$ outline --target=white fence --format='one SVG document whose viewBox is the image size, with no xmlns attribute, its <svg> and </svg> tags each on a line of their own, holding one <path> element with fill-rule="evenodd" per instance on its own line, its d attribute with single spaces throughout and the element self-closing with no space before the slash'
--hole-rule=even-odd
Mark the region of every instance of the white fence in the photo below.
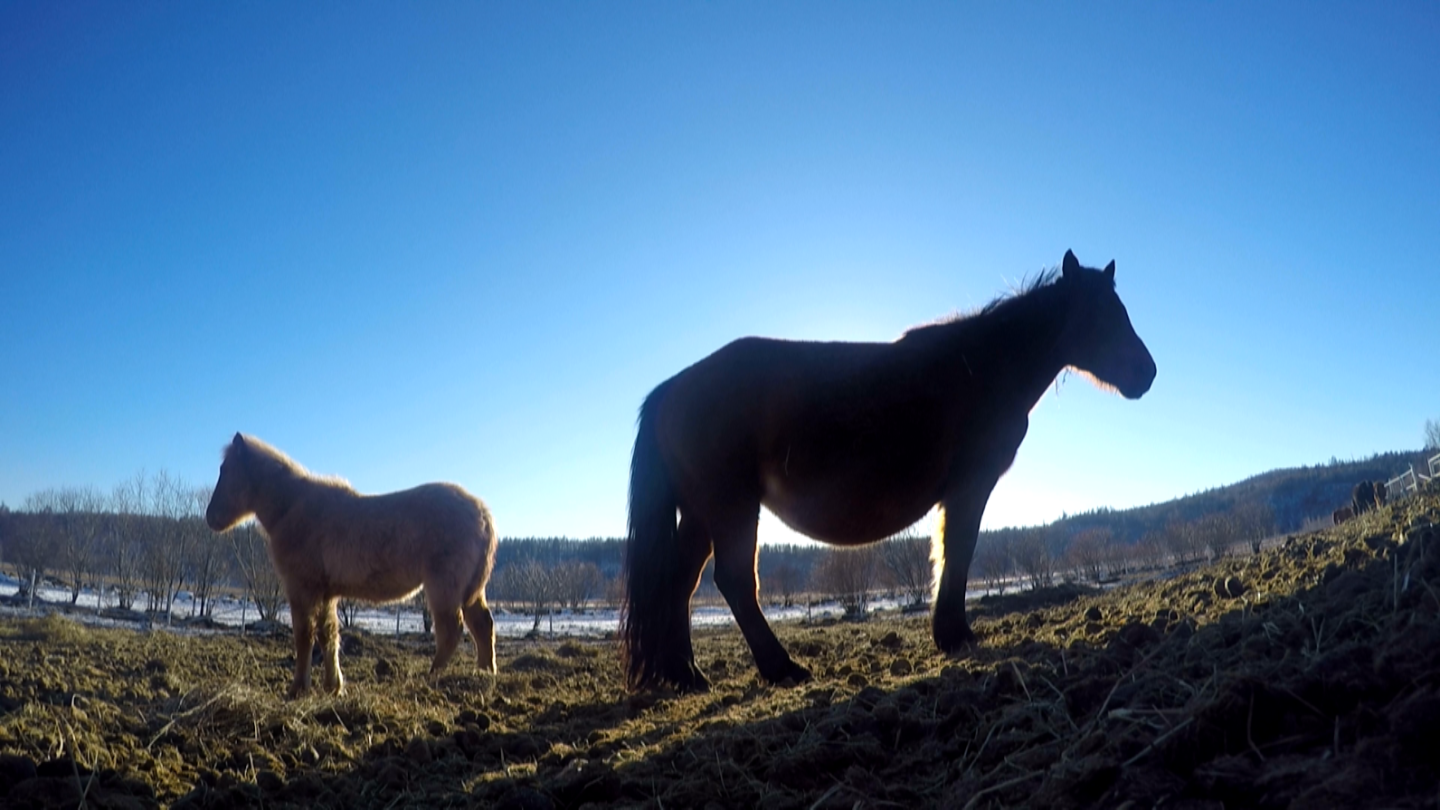
<svg viewBox="0 0 1440 810">
<path fill-rule="evenodd" d="M 1402 497 L 1407 494 L 1415 494 L 1421 486 L 1440 476 L 1440 452 L 1427 460 L 1428 473 L 1417 473 L 1412 463 L 1406 472 L 1386 482 L 1386 495 L 1387 499 Z"/>
</svg>

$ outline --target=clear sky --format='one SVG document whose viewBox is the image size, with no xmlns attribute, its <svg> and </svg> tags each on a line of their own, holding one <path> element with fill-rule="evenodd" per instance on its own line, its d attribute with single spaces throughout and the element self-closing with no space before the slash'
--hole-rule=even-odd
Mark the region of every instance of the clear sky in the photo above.
<svg viewBox="0 0 1440 810">
<path fill-rule="evenodd" d="M 1440 417 L 1440 46 L 1440 5 L 1425 3 L 230 3 L 0 3 L 0 500 L 13 506 L 45 486 L 92 485 L 105 491 L 144 468 L 211 485 L 222 445 L 239 429 L 269 440 L 315 471 L 343 476 L 365 493 L 453 479 L 489 502 L 503 535 L 620 536 L 636 410 L 651 387 L 737 336 L 891 341 L 910 326 L 981 305 L 1073 249 L 1087 266 L 1116 260 L 1118 289 L 1159 367 L 1152 392 L 1129 402 L 1072 377 L 1042 399 L 1016 463 L 991 500 L 987 527 L 1045 522 L 1065 512 L 1157 502 L 1276 468 L 1421 446 L 1424 420 Z M 785 536 L 770 519 L 761 537 Z"/>
</svg>

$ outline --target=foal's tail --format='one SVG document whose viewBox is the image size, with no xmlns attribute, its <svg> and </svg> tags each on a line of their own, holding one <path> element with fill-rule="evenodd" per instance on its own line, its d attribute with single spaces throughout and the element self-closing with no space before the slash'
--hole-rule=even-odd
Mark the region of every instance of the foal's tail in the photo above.
<svg viewBox="0 0 1440 810">
<path fill-rule="evenodd" d="M 664 680 L 659 665 L 665 654 L 664 645 L 674 643 L 675 623 L 678 617 L 673 598 L 679 559 L 677 544 L 677 498 L 673 482 L 661 456 L 656 429 L 656 412 L 669 384 L 667 380 L 650 393 L 642 405 L 632 459 L 629 495 L 629 524 L 624 565 L 625 595 L 620 618 L 620 638 L 627 686 L 632 690 Z"/>
</svg>

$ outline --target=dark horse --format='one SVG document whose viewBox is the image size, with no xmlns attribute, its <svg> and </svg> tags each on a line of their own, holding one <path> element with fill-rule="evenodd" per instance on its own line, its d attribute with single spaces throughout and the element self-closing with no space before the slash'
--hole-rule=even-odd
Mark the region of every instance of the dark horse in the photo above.
<svg viewBox="0 0 1440 810">
<path fill-rule="evenodd" d="M 690 599 L 713 552 L 715 580 L 755 657 L 761 676 L 771 682 L 805 681 L 810 673 L 788 656 L 760 610 L 757 580 L 757 522 L 762 504 L 794 529 L 829 544 L 852 546 L 875 542 L 913 524 L 938 503 L 943 517 L 936 541 L 942 565 L 932 623 L 934 641 L 945 653 L 961 653 L 977 642 L 964 613 L 966 581 L 985 505 L 1000 476 L 1009 468 L 1028 429 L 1028 413 L 1061 370 L 1072 366 L 1132 400 L 1148 392 L 1157 369 L 1114 289 L 1114 262 L 1101 271 L 1082 267 L 1068 250 L 1059 273 L 1045 272 L 1020 293 L 993 302 L 974 315 L 912 329 L 894 343 L 796 342 L 748 337 L 731 343 L 654 388 L 641 408 L 631 468 L 625 599 L 621 631 L 627 682 L 634 689 L 668 682 L 683 690 L 706 690 L 709 683 L 695 665 L 690 635 Z"/>
</svg>

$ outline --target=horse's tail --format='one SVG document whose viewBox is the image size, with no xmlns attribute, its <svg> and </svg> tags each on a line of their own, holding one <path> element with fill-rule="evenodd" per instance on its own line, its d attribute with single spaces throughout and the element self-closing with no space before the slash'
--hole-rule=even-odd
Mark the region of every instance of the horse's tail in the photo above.
<svg viewBox="0 0 1440 810">
<path fill-rule="evenodd" d="M 673 482 L 661 456 L 656 427 L 657 410 L 669 385 L 668 380 L 652 391 L 641 408 L 632 459 L 629 492 L 629 521 L 624 564 L 625 592 L 620 621 L 620 638 L 627 686 L 632 690 L 664 680 L 660 668 L 666 642 L 673 643 L 674 623 L 679 618 L 674 609 L 672 593 L 679 564 L 677 541 L 677 498 Z"/>
</svg>

